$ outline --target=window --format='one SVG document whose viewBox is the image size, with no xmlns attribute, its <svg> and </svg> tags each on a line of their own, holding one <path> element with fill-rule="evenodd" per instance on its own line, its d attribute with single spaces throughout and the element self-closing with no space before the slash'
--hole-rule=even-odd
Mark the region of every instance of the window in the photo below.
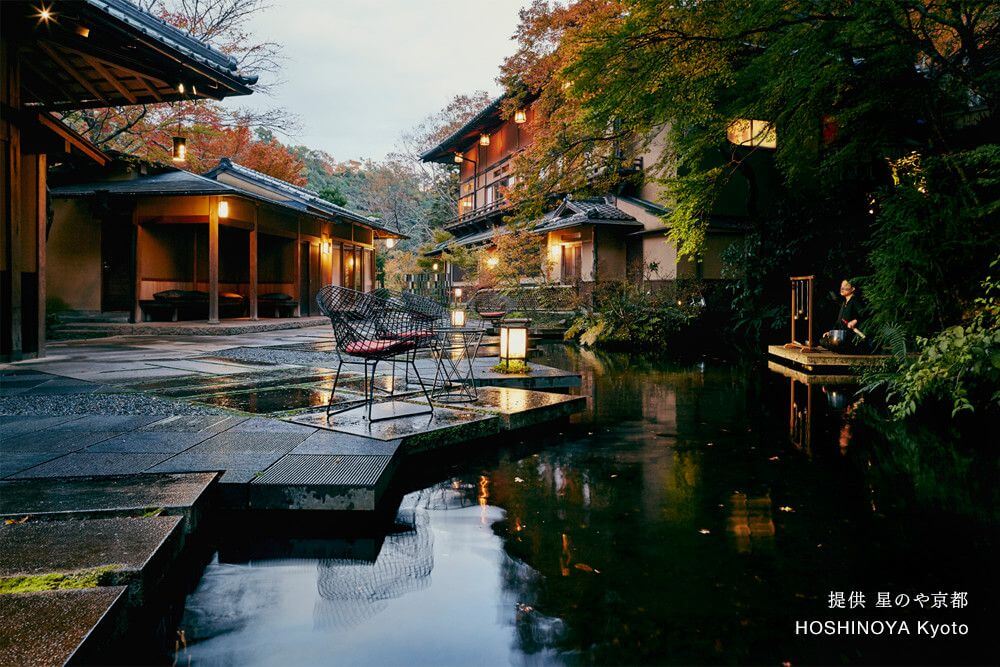
<svg viewBox="0 0 1000 667">
<path fill-rule="evenodd" d="M 776 148 L 776 130 L 770 123 L 761 120 L 737 119 L 730 124 L 727 129 L 727 138 L 731 143 L 742 146 L 748 146 L 771 149 Z"/>
</svg>

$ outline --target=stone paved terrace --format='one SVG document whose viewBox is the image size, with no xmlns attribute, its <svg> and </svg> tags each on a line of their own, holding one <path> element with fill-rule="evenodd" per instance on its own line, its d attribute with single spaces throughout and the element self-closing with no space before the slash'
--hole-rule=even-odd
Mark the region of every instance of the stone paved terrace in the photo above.
<svg viewBox="0 0 1000 667">
<path fill-rule="evenodd" d="M 476 403 L 436 407 L 433 415 L 408 414 L 400 419 L 371 423 L 362 418 L 363 407 L 356 407 L 326 420 L 325 408 L 333 382 L 332 334 L 327 326 L 227 336 L 127 336 L 52 344 L 47 358 L 0 368 L 0 478 L 11 481 L 161 473 L 220 472 L 219 484 L 224 504 L 233 508 L 373 510 L 403 455 L 474 440 L 566 416 L 582 408 L 582 397 L 525 390 L 516 386 L 555 388 L 579 385 L 579 376 L 535 363 L 530 376 L 497 376 L 504 387 L 482 389 Z M 378 414 L 422 412 L 427 408 L 415 382 L 395 378 L 396 401 L 375 405 Z M 361 405 L 361 376 L 344 368 L 337 393 L 337 406 Z M 496 362 L 488 358 L 475 361 L 481 385 L 494 380 L 488 368 Z M 417 363 L 426 379 L 433 376 L 434 360 L 421 358 Z M 388 389 L 391 378 L 384 374 L 377 383 Z"/>
</svg>

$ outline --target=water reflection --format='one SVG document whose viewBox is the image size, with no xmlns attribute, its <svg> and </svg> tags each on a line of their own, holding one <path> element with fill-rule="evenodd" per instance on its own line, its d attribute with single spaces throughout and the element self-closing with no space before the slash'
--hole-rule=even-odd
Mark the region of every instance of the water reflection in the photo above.
<svg viewBox="0 0 1000 667">
<path fill-rule="evenodd" d="M 428 526 L 428 517 L 425 511 L 416 508 L 400 509 L 391 533 L 387 536 L 374 563 L 353 559 L 324 559 L 319 561 L 317 586 L 320 597 L 314 608 L 315 625 L 317 629 L 354 626 L 374 616 L 387 607 L 390 600 L 427 587 L 433 566 L 433 535 Z"/>
<path fill-rule="evenodd" d="M 879 436 L 860 422 L 852 390 L 723 364 L 690 364 L 553 347 L 542 362 L 582 372 L 584 392 L 594 396 L 585 413 L 554 430 L 533 432 L 503 446 L 463 453 L 464 459 L 410 464 L 412 479 L 393 526 L 376 538 L 253 540 L 235 548 L 229 535 L 187 606 L 185 625 L 194 663 L 301 664 L 720 663 L 848 663 L 985 661 L 987 647 L 943 641 L 931 645 L 793 636 L 795 619 L 827 617 L 826 600 L 830 590 L 970 590 L 985 598 L 993 589 L 980 575 L 990 567 L 992 540 L 982 526 L 910 509 L 872 480 L 880 461 L 872 445 Z M 964 619 L 973 622 L 988 611 L 983 606 Z"/>
</svg>

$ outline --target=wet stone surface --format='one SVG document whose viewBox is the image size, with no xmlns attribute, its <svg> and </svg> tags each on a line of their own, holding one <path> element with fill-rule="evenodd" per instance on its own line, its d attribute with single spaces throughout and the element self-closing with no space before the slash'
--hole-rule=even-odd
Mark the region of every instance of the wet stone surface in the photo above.
<svg viewBox="0 0 1000 667">
<path fill-rule="evenodd" d="M 171 456 L 166 453 L 144 453 L 80 452 L 68 454 L 12 475 L 10 479 L 20 479 L 40 477 L 64 477 L 120 475 L 141 473 Z"/>
<path fill-rule="evenodd" d="M 124 518 L 31 522 L 0 526 L 0 576 L 31 575 L 50 573 L 65 573 L 108 566 L 115 568 L 114 583 L 124 583 L 133 574 L 139 573 L 164 542 L 177 530 L 183 518 L 175 516 L 166 517 Z"/>
<path fill-rule="evenodd" d="M 61 665 L 67 662 L 81 644 L 106 614 L 123 598 L 126 589 L 123 585 L 76 590 L 61 590 L 0 596 L 0 616 L 5 620 L 0 626 L 0 665 L 51 664 Z"/>
<path fill-rule="evenodd" d="M 390 440 L 382 440 L 353 434 L 322 430 L 318 430 L 292 450 L 290 454 L 303 455 L 312 454 L 323 455 L 356 454 L 391 455 L 395 453 L 401 443 L 400 439 Z"/>
<path fill-rule="evenodd" d="M 190 508 L 207 489 L 215 477 L 214 473 L 192 473 L 161 475 L 136 475 L 123 478 L 48 479 L 0 481 L 0 516 L 10 517 L 55 515 L 72 512 L 91 514 L 104 513 L 136 513 L 151 508 L 163 508 L 167 511 Z"/>
<path fill-rule="evenodd" d="M 435 407 L 433 414 L 422 414 L 398 417 L 384 421 L 368 421 L 364 406 L 332 416 L 330 423 L 322 413 L 293 418 L 297 422 L 331 430 L 384 440 L 403 440 L 408 447 L 419 442 L 437 442 L 441 444 L 479 438 L 494 434 L 499 431 L 499 420 L 494 416 L 442 407 Z M 391 403 L 380 403 L 373 407 L 373 418 L 426 410 L 426 404 L 410 403 L 396 401 Z"/>
<path fill-rule="evenodd" d="M 199 396 L 193 401 L 254 414 L 266 414 L 327 405 L 330 397 L 328 390 L 294 386 L 292 387 L 280 387 L 236 393 L 225 393 L 208 396 Z M 343 394 L 338 391 L 339 402 L 362 398 L 358 395 Z"/>
<path fill-rule="evenodd" d="M 161 453 L 175 454 L 190 448 L 212 436 L 212 432 L 142 431 L 138 431 L 114 437 L 87 448 L 87 452 Z"/>
</svg>

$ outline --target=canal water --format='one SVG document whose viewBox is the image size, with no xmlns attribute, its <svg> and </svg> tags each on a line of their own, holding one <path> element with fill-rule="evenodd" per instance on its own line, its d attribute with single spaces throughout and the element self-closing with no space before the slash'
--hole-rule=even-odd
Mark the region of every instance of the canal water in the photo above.
<svg viewBox="0 0 1000 667">
<path fill-rule="evenodd" d="M 589 409 L 566 423 L 456 450 L 409 465 L 395 493 L 399 506 L 376 530 L 282 530 L 271 525 L 220 531 L 215 554 L 184 605 L 176 663 L 251 665 L 759 664 L 990 663 L 996 658 L 991 635 L 996 602 L 995 469 L 955 455 L 950 443 L 893 439 L 882 432 L 849 386 L 809 385 L 759 366 L 709 360 L 685 362 L 545 345 L 543 363 L 581 371 Z M 828 627 L 811 621 L 853 621 L 833 627 L 840 635 L 796 634 Z"/>
</svg>

